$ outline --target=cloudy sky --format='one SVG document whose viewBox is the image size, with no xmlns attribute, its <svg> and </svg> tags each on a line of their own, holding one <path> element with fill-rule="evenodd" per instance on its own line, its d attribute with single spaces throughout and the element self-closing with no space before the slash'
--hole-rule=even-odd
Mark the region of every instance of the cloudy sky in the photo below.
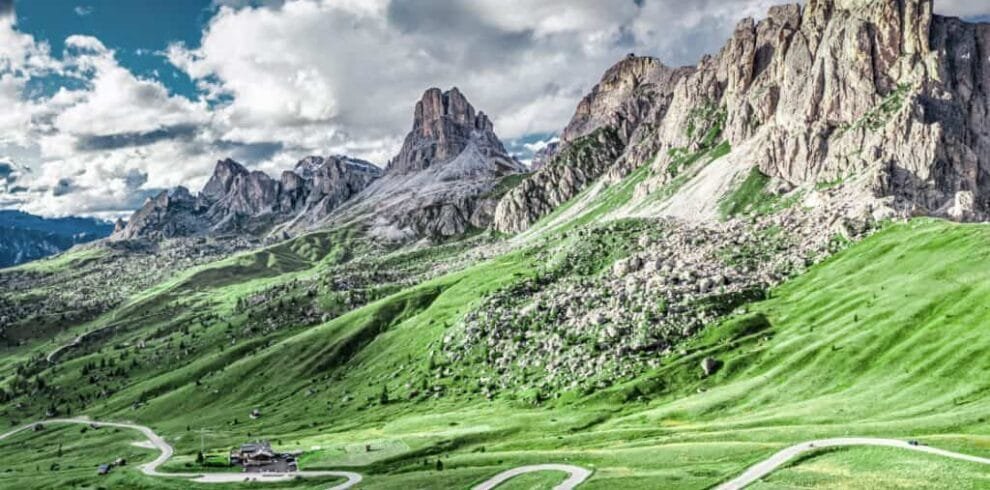
<svg viewBox="0 0 990 490">
<path fill-rule="evenodd" d="M 520 153 L 564 127 L 579 99 L 611 64 L 628 52 L 658 56 L 669 64 L 694 64 L 703 53 L 717 51 L 739 18 L 760 15 L 779 0 L 158 0 L 0 0 L 0 204 L 0 208 L 17 208 L 43 215 L 93 215 L 110 218 L 134 210 L 150 195 L 180 184 L 197 191 L 208 177 L 216 160 L 230 156 L 252 167 L 276 173 L 309 154 L 349 154 L 383 165 L 397 150 L 411 123 L 413 105 L 426 88 L 459 86 L 476 107 L 492 114 L 499 136 Z M 939 12 L 990 20 L 990 3 L 985 0 L 937 0 Z"/>
</svg>

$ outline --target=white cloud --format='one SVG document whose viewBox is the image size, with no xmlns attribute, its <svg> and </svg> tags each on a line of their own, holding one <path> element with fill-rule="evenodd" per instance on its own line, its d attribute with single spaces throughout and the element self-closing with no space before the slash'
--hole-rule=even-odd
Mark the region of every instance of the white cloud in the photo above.
<svg viewBox="0 0 990 490">
<path fill-rule="evenodd" d="M 532 2 L 521 0 L 300 0 L 277 7 L 222 7 L 209 25 L 198 48 L 173 45 L 167 51 L 168 59 L 198 82 L 212 100 L 230 99 L 217 115 L 228 129 L 224 136 L 249 141 L 265 140 L 275 133 L 292 145 L 318 148 L 347 146 L 345 142 L 363 141 L 358 147 L 374 147 L 376 159 L 395 151 L 409 123 L 412 105 L 425 88 L 459 86 L 476 106 L 492 115 L 498 133 L 506 139 L 559 130 L 571 116 L 577 101 L 612 63 L 629 51 L 665 55 L 676 63 L 694 62 L 702 51 L 718 48 L 741 12 L 758 11 L 777 1 L 769 0 L 725 2 L 728 6 L 706 1 L 696 6 L 670 0 L 651 1 L 642 9 L 632 0 L 605 2 L 594 0 Z M 667 39 L 677 40 L 680 33 L 701 26 L 705 39 L 686 49 Z M 683 17 L 694 19 L 685 25 Z"/>
<path fill-rule="evenodd" d="M 30 187 L 28 192 L 2 196 L 3 205 L 17 204 L 26 211 L 49 215 L 86 214 L 112 214 L 139 206 L 144 195 L 155 189 L 190 183 L 201 183 L 212 167 L 213 144 L 210 123 L 212 116 L 206 104 L 171 95 L 160 82 L 137 77 L 119 65 L 114 56 L 96 37 L 72 36 L 65 40 L 66 50 L 60 61 L 48 57 L 46 46 L 38 47 L 31 38 L 11 30 L 0 32 L 0 36 L 22 41 L 17 51 L 0 54 L 4 67 L 0 74 L 0 103 L 7 109 L 0 114 L 0 148 L 15 149 L 31 157 L 32 173 L 19 176 L 17 184 Z M 72 89 L 62 88 L 47 98 L 33 99 L 25 98 L 24 85 L 31 76 L 44 77 L 52 74 L 84 81 L 83 87 Z"/>
<path fill-rule="evenodd" d="M 763 15 L 768 7 L 783 0 L 540 0 L 213 0 L 215 11 L 198 45 L 144 46 L 141 53 L 162 55 L 193 79 L 203 94 L 196 101 L 172 94 L 160 79 L 140 77 L 119 64 L 114 52 L 96 37 L 76 35 L 66 39 L 66 53 L 52 57 L 48 44 L 18 31 L 11 16 L 0 18 L 0 139 L 0 152 L 35 170 L 18 174 L 18 183 L 31 186 L 29 193 L 0 195 L 0 206 L 14 203 L 29 211 L 45 214 L 95 214 L 105 216 L 135 208 L 149 192 L 181 184 L 196 190 L 207 179 L 215 160 L 232 155 L 268 172 L 277 173 L 305 155 L 343 153 L 384 164 L 397 150 L 411 122 L 414 103 L 426 88 L 459 86 L 476 107 L 490 114 L 504 140 L 559 132 L 571 116 L 580 97 L 590 89 L 606 69 L 628 52 L 654 55 L 673 65 L 695 63 L 703 53 L 716 51 L 741 17 Z M 79 81 L 42 98 L 26 96 L 29 80 L 54 75 Z M 968 16 L 990 14 L 985 0 L 939 0 L 939 12 Z M 530 152 L 538 151 L 548 141 L 512 145 Z"/>
<path fill-rule="evenodd" d="M 551 144 L 559 142 L 559 137 L 555 136 L 544 140 L 540 140 L 532 143 L 523 144 L 526 150 L 531 153 L 536 153 L 545 149 Z"/>
<path fill-rule="evenodd" d="M 84 17 L 88 16 L 93 13 L 93 8 L 90 6 L 83 6 L 81 5 L 74 8 L 74 12 L 77 16 Z"/>
</svg>

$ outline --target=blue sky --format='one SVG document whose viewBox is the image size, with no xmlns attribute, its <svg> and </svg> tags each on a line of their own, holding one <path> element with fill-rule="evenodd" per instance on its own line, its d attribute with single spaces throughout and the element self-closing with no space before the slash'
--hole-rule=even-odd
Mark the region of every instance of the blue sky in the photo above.
<svg viewBox="0 0 990 490">
<path fill-rule="evenodd" d="M 718 50 L 742 16 L 759 17 L 780 0 L 381 0 L 19 0 L 10 16 L 11 0 L 0 1 L 0 177 L 0 208 L 13 207 L 44 215 L 126 216 L 150 195 L 181 184 L 197 191 L 209 176 L 216 161 L 230 156 L 253 168 L 276 174 L 307 155 L 347 154 L 384 166 L 398 149 L 411 123 L 413 106 L 426 88 L 458 86 L 478 109 L 489 114 L 507 147 L 525 157 L 566 125 L 581 97 L 590 90 L 606 69 L 629 52 L 656 56 L 669 65 L 694 64 L 704 54 Z M 990 3 L 985 0 L 938 0 L 935 7 L 942 13 L 990 19 Z"/>
<path fill-rule="evenodd" d="M 74 34 L 90 35 L 100 39 L 107 47 L 115 51 L 118 61 L 137 75 L 160 78 L 172 92 L 191 98 L 196 97 L 197 93 L 194 82 L 183 72 L 176 69 L 161 53 L 173 42 L 183 42 L 191 46 L 197 45 L 204 29 L 216 9 L 209 0 L 86 0 L 75 2 L 68 0 L 22 0 L 17 3 L 18 30 L 48 42 L 55 53 L 61 53 L 65 47 L 65 39 Z M 44 94 L 49 94 L 65 81 L 53 78 L 43 81 Z"/>
</svg>

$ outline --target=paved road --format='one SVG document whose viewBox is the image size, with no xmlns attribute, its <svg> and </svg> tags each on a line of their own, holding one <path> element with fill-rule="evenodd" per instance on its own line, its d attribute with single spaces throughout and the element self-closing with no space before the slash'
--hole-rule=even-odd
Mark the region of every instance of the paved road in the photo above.
<svg viewBox="0 0 990 490">
<path fill-rule="evenodd" d="M 68 344 L 63 345 L 50 352 L 46 357 L 47 363 L 55 363 L 58 357 L 64 352 L 75 347 L 80 345 L 86 338 L 91 332 L 87 332 L 80 335 L 75 338 Z"/>
<path fill-rule="evenodd" d="M 586 469 L 579 467 L 570 465 L 550 464 L 544 465 L 535 465 L 519 467 L 503 472 L 475 487 L 473 490 L 491 490 L 512 478 L 523 474 L 546 471 L 556 471 L 568 473 L 570 477 L 552 490 L 572 490 L 589 478 L 592 472 Z"/>
<path fill-rule="evenodd" d="M 771 473 L 801 454 L 827 448 L 855 446 L 874 446 L 898 448 L 926 453 L 958 460 L 990 465 L 990 459 L 984 458 L 923 446 L 916 446 L 901 440 L 866 438 L 836 438 L 805 442 L 783 449 L 769 458 L 749 468 L 741 475 L 733 480 L 718 486 L 716 490 L 739 490 L 757 481 Z"/>
<path fill-rule="evenodd" d="M 69 419 L 53 419 L 32 423 L 0 435 L 0 441 L 23 431 L 28 430 L 39 424 L 47 425 L 52 424 L 74 424 L 91 425 L 97 427 L 112 427 L 140 431 L 155 448 L 159 449 L 160 453 L 156 459 L 140 466 L 141 470 L 146 475 L 157 477 L 184 478 L 203 483 L 223 483 L 242 482 L 248 479 L 261 482 L 270 481 L 283 481 L 290 480 L 296 477 L 313 478 L 318 477 L 343 477 L 348 481 L 330 488 L 329 490 L 346 490 L 358 484 L 363 479 L 360 474 L 349 472 L 323 471 L 302 471 L 287 473 L 203 473 L 159 473 L 158 468 L 168 460 L 174 453 L 173 448 L 150 428 L 134 424 L 94 421 L 83 418 L 73 418 Z"/>
<path fill-rule="evenodd" d="M 262 482 L 286 481 L 298 477 L 310 478 L 321 477 L 344 477 L 347 481 L 328 490 L 347 490 L 362 482 L 362 475 L 351 472 L 323 471 L 303 471 L 287 473 L 248 474 L 242 473 L 164 473 L 157 471 L 174 453 L 173 448 L 150 428 L 134 424 L 94 421 L 84 418 L 46 420 L 29 424 L 0 435 L 0 441 L 40 424 L 75 424 L 121 428 L 141 432 L 152 446 L 161 452 L 157 458 L 140 466 L 142 473 L 156 477 L 183 478 L 202 483 L 230 483 L 248 480 Z M 912 445 L 902 440 L 870 438 L 836 438 L 805 442 L 783 449 L 769 458 L 751 467 L 738 477 L 717 487 L 716 490 L 739 490 L 763 478 L 802 454 L 827 448 L 859 446 L 892 447 L 935 455 L 980 464 L 990 465 L 990 458 L 986 458 L 948 451 L 921 445 Z M 514 477 L 524 474 L 546 471 L 557 471 L 567 473 L 568 478 L 552 490 L 573 490 L 591 476 L 591 471 L 577 466 L 556 464 L 545 464 L 518 467 L 501 473 L 477 486 L 472 490 L 492 490 Z"/>
</svg>

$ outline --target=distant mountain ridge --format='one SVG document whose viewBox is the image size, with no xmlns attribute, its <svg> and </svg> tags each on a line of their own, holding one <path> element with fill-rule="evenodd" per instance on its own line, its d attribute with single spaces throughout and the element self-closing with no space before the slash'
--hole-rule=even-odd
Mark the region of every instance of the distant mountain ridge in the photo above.
<svg viewBox="0 0 990 490">
<path fill-rule="evenodd" d="M 247 170 L 244 166 L 230 159 L 218 162 L 211 178 L 198 195 L 194 196 L 183 186 L 162 193 L 150 200 L 125 223 L 119 223 L 112 239 L 121 240 L 141 238 L 159 239 L 211 234 L 242 234 L 265 235 L 278 225 L 290 222 L 315 220 L 325 217 L 345 201 L 382 175 L 382 171 L 371 163 L 342 156 L 323 157 L 311 156 L 300 161 L 293 170 L 284 172 L 278 181 L 262 172 Z"/>
<path fill-rule="evenodd" d="M 59 253 L 68 249 L 75 245 L 90 242 L 107 237 L 113 231 L 113 225 L 107 222 L 91 218 L 45 218 L 14 210 L 0 210 L 0 268 L 17 265 Z"/>
<path fill-rule="evenodd" d="M 197 196 L 184 187 L 168 190 L 151 199 L 126 222 L 119 222 L 112 239 L 127 240 L 142 238 L 161 239 L 202 235 L 242 234 L 280 238 L 325 225 L 348 224 L 363 226 L 374 236 L 392 241 L 453 237 L 474 229 L 486 229 L 491 222 L 498 196 L 491 194 L 503 178 L 529 171 L 525 166 L 509 154 L 495 133 L 493 125 L 485 113 L 477 111 L 456 87 L 446 92 L 434 88 L 426 91 L 416 106 L 413 125 L 400 152 L 389 163 L 385 172 L 368 162 L 344 156 L 307 157 L 276 180 L 262 172 L 250 171 L 230 158 L 218 162 L 211 178 Z"/>
</svg>

